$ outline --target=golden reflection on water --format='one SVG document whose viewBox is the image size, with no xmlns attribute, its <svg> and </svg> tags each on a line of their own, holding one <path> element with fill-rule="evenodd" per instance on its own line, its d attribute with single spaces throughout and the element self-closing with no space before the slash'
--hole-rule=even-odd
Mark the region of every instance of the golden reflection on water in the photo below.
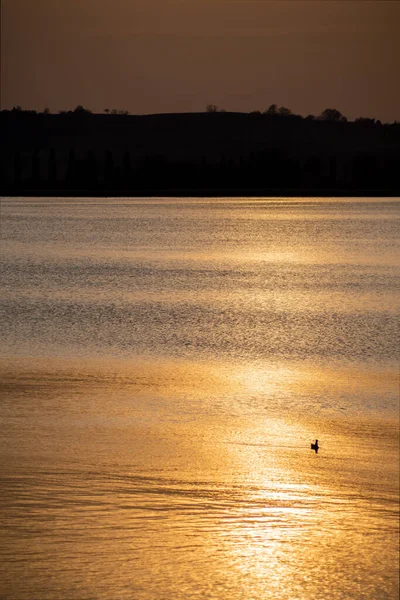
<svg viewBox="0 0 400 600">
<path fill-rule="evenodd" d="M 393 600 L 398 598 L 399 400 L 393 312 L 397 311 L 395 205 L 386 200 L 310 199 L 134 200 L 4 201 L 6 218 L 4 321 L 9 354 L 0 365 L 1 493 L 0 597 L 15 600 L 201 599 Z M 59 358 L 17 358 L 34 352 L 59 353 Z M 318 454 L 309 447 L 316 437 L 321 442 Z M 70 358 L 75 348 L 81 357 Z"/>
<path fill-rule="evenodd" d="M 345 392 L 356 385 L 361 391 L 371 389 L 371 385 L 386 392 L 388 386 L 396 386 L 398 381 L 398 368 L 370 369 L 366 366 L 355 366 L 331 363 L 325 368 L 304 361 L 298 362 L 286 360 L 282 363 L 269 361 L 235 362 L 181 359 L 149 358 L 142 356 L 133 359 L 100 358 L 42 357 L 32 358 L 4 357 L 0 359 L 1 385 L 18 387 L 43 385 L 44 390 L 51 391 L 51 386 L 78 385 L 82 388 L 96 386 L 110 386 L 114 390 L 120 388 L 130 393 L 134 389 L 152 394 L 160 390 L 167 396 L 184 395 L 187 391 L 191 395 L 204 397 L 215 392 L 228 393 L 257 391 L 267 396 L 272 388 L 298 386 L 298 390 L 303 389 L 308 391 L 312 389 L 333 387 L 336 393 L 339 389 Z"/>
<path fill-rule="evenodd" d="M 307 364 L 238 364 L 142 359 L 121 361 L 61 359 L 3 361 L 1 439 L 3 489 L 2 510 L 9 528 L 3 532 L 1 592 L 18 591 L 10 598 L 32 598 L 32 590 L 40 590 L 40 599 L 53 599 L 56 588 L 60 597 L 99 598 L 131 598 L 273 598 L 310 600 L 320 598 L 396 598 L 396 524 L 398 420 L 391 410 L 384 419 L 372 406 L 339 414 L 333 407 L 318 410 L 316 405 L 330 388 L 332 397 L 375 395 L 396 385 L 396 372 L 374 372 L 348 367 L 317 369 Z M 289 410 L 291 395 L 303 399 L 303 410 Z M 319 436 L 322 450 L 317 454 L 310 450 L 310 441 Z"/>
<path fill-rule="evenodd" d="M 120 263 L 150 263 L 155 266 L 169 262 L 177 266 L 187 267 L 188 264 L 198 265 L 204 264 L 217 265 L 222 267 L 235 265 L 254 264 L 302 265 L 302 266 L 331 264 L 349 266 L 356 264 L 363 266 L 383 266 L 398 267 L 398 260 L 389 249 L 373 254 L 366 252 L 362 245 L 353 247 L 350 253 L 348 249 L 339 247 L 326 249 L 323 245 L 319 247 L 311 244 L 308 246 L 303 243 L 293 250 L 284 250 L 280 247 L 274 247 L 275 241 L 268 244 L 263 250 L 249 242 L 248 247 L 244 246 L 237 250 L 235 246 L 235 239 L 226 242 L 222 257 L 220 247 L 210 248 L 205 251 L 194 248 L 190 250 L 170 249 L 161 245 L 157 248 L 138 249 L 132 244 L 123 249 L 106 247 L 102 249 L 91 248 L 89 244 L 82 244 L 78 249 L 67 245 L 54 248 L 54 244 L 45 241 L 31 242 L 29 247 L 20 242 L 14 242 L 7 250 L 7 258 L 26 257 L 34 261 L 35 257 L 40 261 L 45 251 L 47 259 L 57 260 L 62 259 L 67 260 L 92 259 L 100 264 L 113 262 Z"/>
</svg>

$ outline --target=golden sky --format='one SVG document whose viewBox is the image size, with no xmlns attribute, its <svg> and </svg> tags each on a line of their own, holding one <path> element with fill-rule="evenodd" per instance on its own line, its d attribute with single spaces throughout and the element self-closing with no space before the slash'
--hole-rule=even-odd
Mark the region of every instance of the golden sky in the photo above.
<svg viewBox="0 0 400 600">
<path fill-rule="evenodd" d="M 400 120 L 400 1 L 371 0 L 118 0 L 3 0 L 2 71 L 2 106 L 6 109 L 18 104 L 26 108 L 62 110 L 82 104 L 96 112 L 109 108 L 125 109 L 134 114 L 203 111 L 209 102 L 232 111 L 263 110 L 272 103 L 287 106 L 299 114 L 319 114 L 325 107 L 335 107 L 351 119 L 360 116 L 370 116 L 386 121 Z"/>
</svg>

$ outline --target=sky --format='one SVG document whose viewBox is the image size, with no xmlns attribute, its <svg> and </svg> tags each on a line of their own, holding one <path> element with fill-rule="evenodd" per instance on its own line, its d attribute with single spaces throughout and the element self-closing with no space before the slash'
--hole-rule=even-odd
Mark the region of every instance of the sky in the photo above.
<svg viewBox="0 0 400 600">
<path fill-rule="evenodd" d="M 46 106 L 54 112 L 71 109 L 80 104 L 96 112 L 115 108 L 137 114 L 204 111 L 207 104 L 214 104 L 229 111 L 265 110 L 272 103 L 289 107 L 294 113 L 319 115 L 326 107 L 336 108 L 350 119 L 368 116 L 390 122 L 400 119 L 400 0 L 111 0 L 2 0 L 1 108 L 12 108 L 15 104 L 27 109 L 43 110 Z"/>
</svg>

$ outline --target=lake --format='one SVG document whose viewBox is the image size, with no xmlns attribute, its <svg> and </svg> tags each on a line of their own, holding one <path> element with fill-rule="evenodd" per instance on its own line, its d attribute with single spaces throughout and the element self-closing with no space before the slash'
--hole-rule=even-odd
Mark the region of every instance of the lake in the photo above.
<svg viewBox="0 0 400 600">
<path fill-rule="evenodd" d="M 1 497 L 0 596 L 8 600 L 205 599 L 378 600 L 399 598 L 399 251 L 400 198 L 79 199 L 3 198 L 1 204 L 0 370 L 1 374 Z M 318 437 L 318 454 L 309 446 Z"/>
</svg>

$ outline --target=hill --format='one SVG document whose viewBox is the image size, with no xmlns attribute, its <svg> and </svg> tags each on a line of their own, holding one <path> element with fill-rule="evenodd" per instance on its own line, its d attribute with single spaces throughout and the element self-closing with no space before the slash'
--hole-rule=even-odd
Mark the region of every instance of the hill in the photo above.
<svg viewBox="0 0 400 600">
<path fill-rule="evenodd" d="M 400 150 L 400 124 L 382 124 L 369 118 L 353 122 L 275 115 L 220 112 L 146 115 L 142 116 L 120 114 L 96 115 L 83 109 L 56 115 L 14 110 L 0 112 L 0 184 L 3 195 L 16 193 L 97 194 L 117 193 L 129 195 L 157 194 L 193 194 L 212 195 L 227 192 L 231 194 L 274 193 L 290 194 L 365 193 L 399 194 Z"/>
</svg>

